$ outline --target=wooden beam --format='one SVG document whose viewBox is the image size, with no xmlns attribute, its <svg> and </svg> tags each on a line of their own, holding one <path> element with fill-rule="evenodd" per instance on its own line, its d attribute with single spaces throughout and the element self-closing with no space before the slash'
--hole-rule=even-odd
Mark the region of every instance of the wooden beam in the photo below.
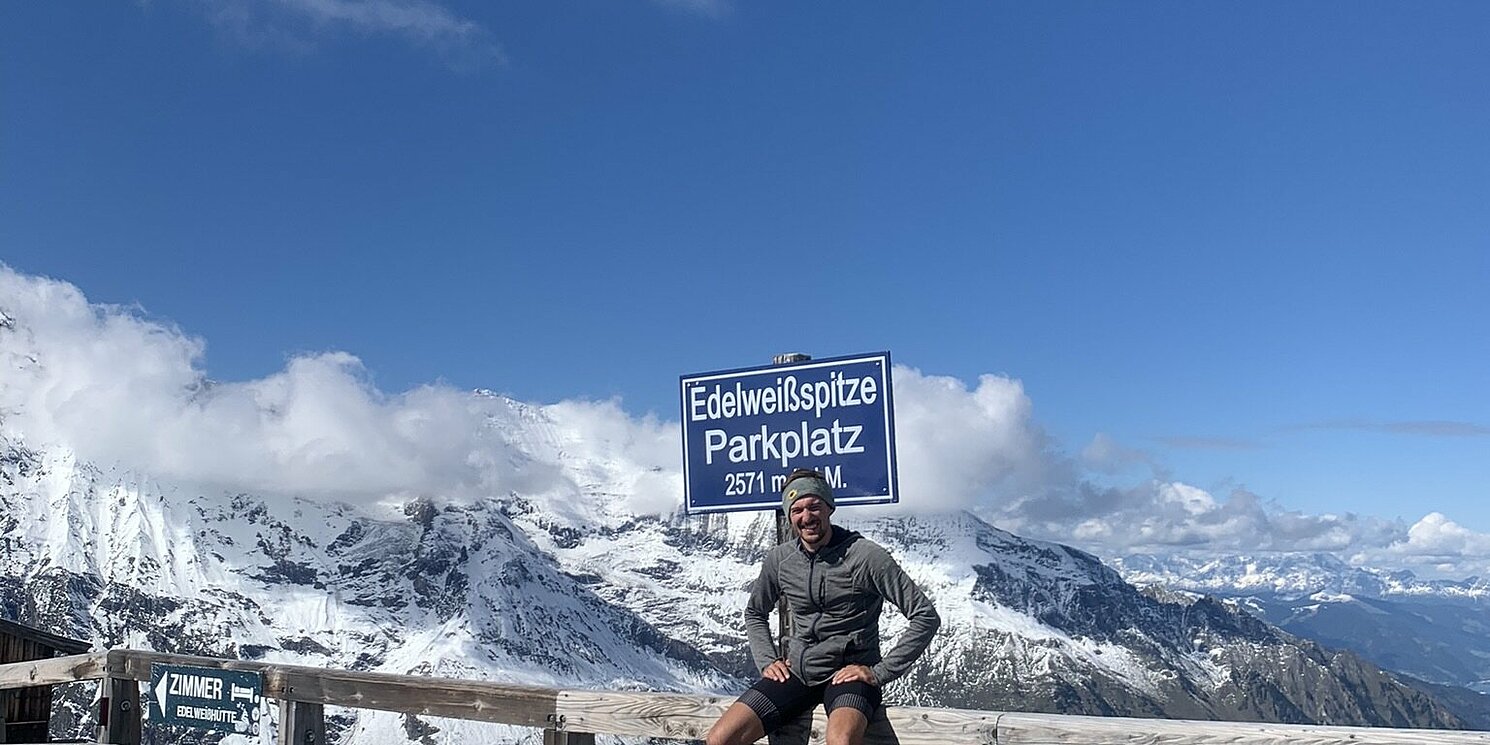
<svg viewBox="0 0 1490 745">
<path fill-rule="evenodd" d="M 102 677 L 105 671 L 106 656 L 103 652 L 0 665 L 0 690 L 92 680 Z"/>
<path fill-rule="evenodd" d="M 567 690 L 558 692 L 556 713 L 569 729 L 599 733 L 697 740 L 703 739 L 709 728 L 734 698 L 718 696 L 703 697 L 678 694 L 650 693 L 622 693 L 598 691 Z"/>
<path fill-rule="evenodd" d="M 480 681 L 363 672 L 126 650 L 109 652 L 110 668 L 116 674 L 149 681 L 151 665 L 156 663 L 254 671 L 264 674 L 264 694 L 269 697 L 304 702 L 508 724 L 541 728 L 551 725 L 558 689 Z"/>
<path fill-rule="evenodd" d="M 997 744 L 1002 745 L 1223 745 L 1437 745 L 1490 745 L 1490 732 L 1476 731 L 1422 730 L 1365 727 L 1342 727 L 1256 723 L 1128 718 L 1008 713 L 999 718 Z"/>
</svg>

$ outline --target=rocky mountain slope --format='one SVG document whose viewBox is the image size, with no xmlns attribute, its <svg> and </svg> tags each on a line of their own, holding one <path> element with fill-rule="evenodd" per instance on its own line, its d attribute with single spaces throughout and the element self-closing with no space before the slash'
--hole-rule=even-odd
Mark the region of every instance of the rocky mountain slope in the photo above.
<svg viewBox="0 0 1490 745">
<path fill-rule="evenodd" d="M 1262 554 L 1245 556 L 1134 556 L 1115 559 L 1113 564 L 1134 584 L 1166 586 L 1232 599 L 1285 630 L 1335 648 L 1352 650 L 1381 666 L 1429 682 L 1490 692 L 1490 581 L 1477 578 L 1462 580 L 1421 580 L 1408 571 L 1389 572 L 1350 565 L 1329 554 Z"/>
</svg>

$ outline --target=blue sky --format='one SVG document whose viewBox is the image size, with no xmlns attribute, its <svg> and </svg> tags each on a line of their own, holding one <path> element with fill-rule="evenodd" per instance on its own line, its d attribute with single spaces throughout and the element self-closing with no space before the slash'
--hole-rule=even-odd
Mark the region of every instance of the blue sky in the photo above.
<svg viewBox="0 0 1490 745">
<path fill-rule="evenodd" d="M 375 387 L 393 394 L 432 381 L 543 402 L 619 397 L 626 411 L 675 419 L 678 374 L 762 363 L 788 349 L 826 356 L 887 349 L 904 365 L 970 382 L 987 372 L 1022 380 L 1039 426 L 1075 458 L 1100 435 L 1115 457 L 1095 480 L 1128 484 L 1152 471 L 1221 494 L 1239 486 L 1290 509 L 1416 519 L 1434 509 L 1474 531 L 1490 532 L 1489 237 L 1490 61 L 1483 52 L 1490 7 L 1482 3 L 943 3 L 904 8 L 848 3 L 628 2 L 463 3 L 402 0 L 154 0 L 137 3 L 7 3 L 0 10 L 0 260 L 20 272 L 72 282 L 94 303 L 126 303 L 206 341 L 206 373 L 229 382 L 270 376 L 295 355 L 341 349 L 359 357 Z"/>
</svg>

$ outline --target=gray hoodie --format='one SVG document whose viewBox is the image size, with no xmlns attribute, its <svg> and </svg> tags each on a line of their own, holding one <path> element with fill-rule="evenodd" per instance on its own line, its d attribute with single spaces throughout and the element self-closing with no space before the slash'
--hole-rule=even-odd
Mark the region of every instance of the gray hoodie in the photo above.
<svg viewBox="0 0 1490 745">
<path fill-rule="evenodd" d="M 770 549 L 752 588 L 744 616 L 752 655 L 760 672 L 777 659 L 788 659 L 792 673 L 809 685 L 822 684 L 846 664 L 868 665 L 881 686 L 903 675 L 926 648 L 940 625 L 940 618 L 931 602 L 882 547 L 854 532 L 835 526 L 830 541 L 814 554 L 804 551 L 796 538 Z M 910 619 L 908 629 L 885 656 L 880 653 L 879 618 L 886 598 Z M 785 655 L 775 648 L 767 619 L 782 594 L 787 598 L 792 616 L 792 632 Z"/>
</svg>

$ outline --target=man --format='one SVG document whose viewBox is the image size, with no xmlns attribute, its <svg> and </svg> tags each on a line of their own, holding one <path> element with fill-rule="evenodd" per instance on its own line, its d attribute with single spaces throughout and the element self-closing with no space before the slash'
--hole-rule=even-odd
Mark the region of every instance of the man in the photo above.
<svg viewBox="0 0 1490 745">
<path fill-rule="evenodd" d="M 832 491 L 821 473 L 800 468 L 789 476 L 782 490 L 783 507 L 796 538 L 771 548 L 752 587 L 745 618 L 751 652 L 762 677 L 726 710 L 707 735 L 708 745 L 747 745 L 822 702 L 828 714 L 827 745 L 860 745 L 869 720 L 881 702 L 883 686 L 903 674 L 928 646 L 941 621 L 932 603 L 883 548 L 857 533 L 833 526 L 830 517 L 834 510 Z M 880 653 L 879 619 L 886 598 L 909 618 L 909 628 L 887 654 Z M 793 628 L 787 651 L 778 651 L 772 641 L 768 618 L 782 594 L 789 600 Z"/>
</svg>

